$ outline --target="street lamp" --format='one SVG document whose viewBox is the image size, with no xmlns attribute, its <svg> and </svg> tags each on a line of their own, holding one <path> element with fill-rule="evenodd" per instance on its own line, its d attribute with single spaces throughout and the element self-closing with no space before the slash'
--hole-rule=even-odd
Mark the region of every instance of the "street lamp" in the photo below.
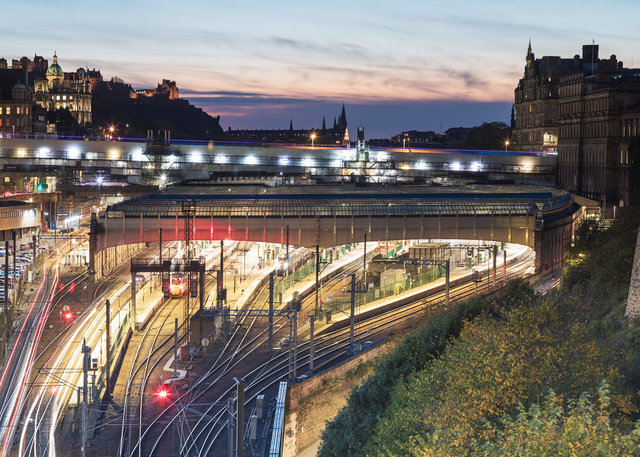
<svg viewBox="0 0 640 457">
<path fill-rule="evenodd" d="M 314 133 L 311 134 L 312 145 L 312 149 L 314 147 L 314 143 L 317 136 L 314 131 Z"/>
<path fill-rule="evenodd" d="M 506 139 L 505 142 L 505 152 L 509 151 L 508 150 L 508 148 L 510 144 L 510 140 L 508 139 Z"/>
</svg>

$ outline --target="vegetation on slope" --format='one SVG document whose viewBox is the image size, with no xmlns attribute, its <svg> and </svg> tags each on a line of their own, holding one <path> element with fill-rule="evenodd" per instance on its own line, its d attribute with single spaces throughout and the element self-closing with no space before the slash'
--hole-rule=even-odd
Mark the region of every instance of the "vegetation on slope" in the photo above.
<svg viewBox="0 0 640 457">
<path fill-rule="evenodd" d="M 561 289 L 546 297 L 536 297 L 526 283 L 518 281 L 509 285 L 498 300 L 475 299 L 449 310 L 406 339 L 398 349 L 380 363 L 363 385 L 352 391 L 347 405 L 327 426 L 322 438 L 319 456 L 432 455 L 498 455 L 480 453 L 480 449 L 497 449 L 513 441 L 511 423 L 521 419 L 521 427 L 532 425 L 522 415 L 522 411 L 548 408 L 536 406 L 552 391 L 556 409 L 597 393 L 602 380 L 611 388 L 606 397 L 613 435 L 624 441 L 638 412 L 638 391 L 640 387 L 640 365 L 638 329 L 624 319 L 624 303 L 628 287 L 639 219 L 637 211 L 629 214 L 607 231 L 586 222 L 579 232 L 576 245 L 571 251 Z M 586 410 L 569 409 L 566 417 L 588 417 Z M 603 428 L 593 439 L 608 439 Z M 589 423 L 580 423 L 581 428 L 593 432 Z M 556 433 L 564 433 L 558 418 Z M 539 453 L 534 455 L 564 455 Z"/>
</svg>

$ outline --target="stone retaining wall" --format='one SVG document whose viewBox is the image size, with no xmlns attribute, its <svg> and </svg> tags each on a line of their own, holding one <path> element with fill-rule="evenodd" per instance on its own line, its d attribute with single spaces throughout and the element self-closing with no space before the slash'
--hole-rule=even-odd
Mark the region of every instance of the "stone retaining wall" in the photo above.
<svg viewBox="0 0 640 457">
<path fill-rule="evenodd" d="M 628 296 L 625 315 L 633 319 L 640 318 L 640 232 L 639 230 L 636 246 L 632 272 Z"/>
<path fill-rule="evenodd" d="M 360 384 L 371 372 L 372 362 L 387 354 L 398 345 L 400 341 L 390 341 L 370 349 L 346 361 L 327 371 L 312 377 L 291 387 L 288 391 L 288 407 L 285 418 L 285 431 L 283 457 L 292 457 L 319 440 L 327 420 L 331 420 L 346 403 L 349 394 L 352 388 Z"/>
</svg>

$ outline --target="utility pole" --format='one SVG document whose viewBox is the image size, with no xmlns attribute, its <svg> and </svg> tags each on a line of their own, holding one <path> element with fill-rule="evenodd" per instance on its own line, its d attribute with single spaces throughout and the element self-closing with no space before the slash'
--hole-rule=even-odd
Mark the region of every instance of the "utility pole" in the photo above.
<svg viewBox="0 0 640 457">
<path fill-rule="evenodd" d="M 227 414 L 228 420 L 227 424 L 228 434 L 228 453 L 227 453 L 229 457 L 233 457 L 235 453 L 234 452 L 234 424 L 235 418 L 234 420 L 233 405 L 233 399 L 229 398 L 227 402 Z"/>
<path fill-rule="evenodd" d="M 162 228 L 158 228 L 159 233 L 158 236 L 159 242 L 158 240 L 159 254 L 158 252 L 159 260 L 159 265 L 162 265 L 163 261 L 163 249 L 162 232 Z M 162 287 L 163 282 L 165 274 L 163 271 L 159 272 L 160 286 Z"/>
<path fill-rule="evenodd" d="M 289 225 L 287 225 L 286 228 L 286 257 L 287 261 L 286 272 L 286 276 L 290 275 L 289 274 Z"/>
<path fill-rule="evenodd" d="M 37 255 L 36 236 L 32 234 L 32 261 L 33 279 L 35 282 L 36 273 Z"/>
<path fill-rule="evenodd" d="M 350 325 L 349 348 L 349 354 L 352 355 L 355 353 L 354 348 L 354 338 L 355 316 L 355 295 L 356 291 L 355 287 L 355 274 L 351 274 L 351 289 L 350 312 Z"/>
<path fill-rule="evenodd" d="M 244 378 L 240 380 L 236 380 L 237 390 L 237 411 L 236 416 L 237 420 L 236 427 L 236 457 L 243 457 L 244 453 L 244 403 L 245 387 L 245 383 Z"/>
<path fill-rule="evenodd" d="M 217 287 L 217 296 L 216 301 L 217 299 L 216 307 L 220 310 L 223 306 L 223 302 L 226 297 L 224 293 L 224 241 L 220 239 L 220 269 L 218 270 Z"/>
<path fill-rule="evenodd" d="M 268 342 L 269 352 L 273 351 L 273 322 L 274 300 L 274 273 L 275 272 L 271 271 L 269 277 L 269 309 L 268 320 L 269 324 L 268 335 Z"/>
<path fill-rule="evenodd" d="M 316 250 L 315 255 L 316 259 L 315 272 L 315 304 L 314 315 L 317 315 L 319 311 L 319 268 L 320 264 L 319 255 L 319 219 L 316 215 L 315 221 L 316 225 Z"/>
<path fill-rule="evenodd" d="M 506 249 L 504 249 L 503 252 L 503 276 L 506 283 L 507 260 L 507 256 Z"/>
<path fill-rule="evenodd" d="M 366 269 L 366 260 L 367 248 L 366 250 L 367 244 L 367 234 L 365 231 L 364 236 L 364 244 L 363 263 L 363 282 L 362 284 L 366 286 L 366 274 L 367 276 Z"/>
<path fill-rule="evenodd" d="M 315 316 L 311 314 L 310 319 L 310 342 L 309 365 L 309 375 L 313 374 L 314 368 L 314 358 L 315 354 L 314 337 L 314 330 Z"/>
<path fill-rule="evenodd" d="M 449 306 L 450 283 L 450 260 L 445 260 L 445 304 L 448 309 Z"/>
<path fill-rule="evenodd" d="M 136 273 L 132 271 L 131 274 L 131 304 L 130 315 L 131 321 L 130 326 L 133 332 L 137 331 L 136 330 Z"/>
<path fill-rule="evenodd" d="M 182 201 L 182 212 L 184 219 L 184 231 L 185 253 L 185 266 L 190 266 L 192 255 L 192 248 L 191 243 L 192 239 L 193 221 L 196 211 L 195 204 L 195 200 Z M 183 322 L 185 338 L 185 343 L 188 347 L 191 341 L 190 322 L 190 299 L 191 291 L 187 290 L 187 293 L 185 299 L 183 312 L 184 316 Z M 187 276 L 188 289 L 191 287 L 191 283 L 192 273 L 189 268 Z"/>
<path fill-rule="evenodd" d="M 8 344 L 9 322 L 8 324 L 9 316 L 9 241 L 5 241 L 5 258 L 4 281 L 4 320 L 3 343 L 3 350 L 6 354 L 6 347 Z"/>
<path fill-rule="evenodd" d="M 17 252 L 16 245 L 16 232 L 14 229 L 12 232 L 13 254 L 13 265 L 12 272 L 13 276 L 12 299 L 12 307 L 15 307 L 16 300 L 17 296 L 17 292 L 16 263 L 16 256 Z"/>
<path fill-rule="evenodd" d="M 106 298 L 105 305 L 105 315 L 106 313 L 105 332 L 106 356 L 105 376 L 106 386 L 106 397 L 109 398 L 111 394 L 111 386 L 110 373 L 111 361 L 110 356 L 111 342 L 110 333 L 111 329 L 110 306 L 110 300 Z"/>
<path fill-rule="evenodd" d="M 179 330 L 178 322 L 178 318 L 175 318 L 174 325 L 174 378 L 177 378 L 178 354 L 178 328 Z"/>
<path fill-rule="evenodd" d="M 293 370 L 294 382 L 297 378 L 297 328 L 298 324 L 297 319 L 297 311 L 294 310 L 293 317 L 293 345 L 292 343 L 293 349 Z"/>
<path fill-rule="evenodd" d="M 319 244 L 316 244 L 316 251 L 315 255 L 316 259 L 315 274 L 315 305 L 314 314 L 317 315 L 319 311 L 319 272 L 320 268 L 319 249 Z"/>
<path fill-rule="evenodd" d="M 288 305 L 288 311 L 287 315 L 289 318 L 289 376 L 291 384 L 295 383 L 297 376 L 297 313 L 301 305 L 301 301 L 298 292 L 295 292 L 293 299 Z"/>
<path fill-rule="evenodd" d="M 493 278 L 493 282 L 495 288 L 496 282 L 496 278 L 497 258 L 497 245 L 494 244 L 493 249 L 493 272 L 492 274 Z"/>
<path fill-rule="evenodd" d="M 82 392 L 83 396 L 81 412 L 81 453 L 82 457 L 85 457 L 87 440 L 88 422 L 88 413 L 87 409 L 88 399 L 88 371 L 90 367 L 91 348 L 87 346 L 84 337 L 83 339 L 82 345 L 83 361 L 83 388 Z"/>
</svg>

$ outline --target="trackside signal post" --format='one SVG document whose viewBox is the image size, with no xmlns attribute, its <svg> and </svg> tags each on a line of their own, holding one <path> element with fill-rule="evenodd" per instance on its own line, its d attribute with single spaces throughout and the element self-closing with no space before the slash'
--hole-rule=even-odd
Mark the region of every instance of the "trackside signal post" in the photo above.
<svg viewBox="0 0 640 457">
<path fill-rule="evenodd" d="M 153 259 L 135 258 L 131 260 L 131 273 L 132 277 L 131 296 L 131 307 L 132 329 L 136 331 L 135 324 L 136 307 L 135 294 L 135 275 L 142 272 L 168 274 L 172 272 L 176 272 L 195 273 L 199 275 L 200 292 L 199 295 L 199 307 L 201 311 L 204 307 L 205 292 L 204 294 L 205 264 L 204 260 L 191 260 L 187 263 L 174 263 L 170 260 L 164 260 L 160 263 Z M 185 320 L 189 320 L 189 316 L 185 316 Z M 163 283 L 163 289 L 166 287 Z"/>
</svg>

